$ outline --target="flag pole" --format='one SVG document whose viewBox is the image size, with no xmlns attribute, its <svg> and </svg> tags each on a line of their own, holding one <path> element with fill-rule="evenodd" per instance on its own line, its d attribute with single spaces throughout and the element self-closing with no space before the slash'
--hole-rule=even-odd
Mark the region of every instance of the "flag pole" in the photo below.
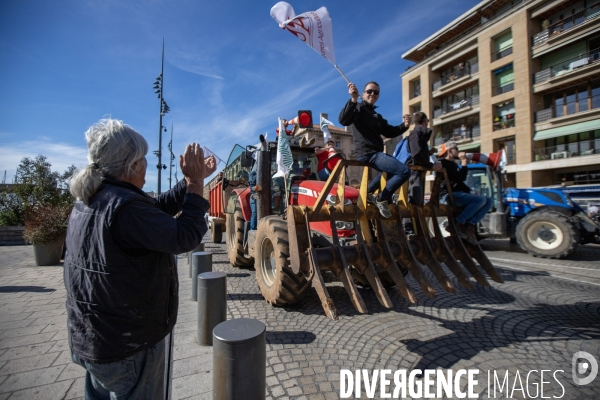
<svg viewBox="0 0 600 400">
<path fill-rule="evenodd" d="M 348 79 L 338 66 L 334 64 L 334 66 L 339 72 L 346 81 L 347 83 L 351 83 L 350 82 Z"/>
</svg>

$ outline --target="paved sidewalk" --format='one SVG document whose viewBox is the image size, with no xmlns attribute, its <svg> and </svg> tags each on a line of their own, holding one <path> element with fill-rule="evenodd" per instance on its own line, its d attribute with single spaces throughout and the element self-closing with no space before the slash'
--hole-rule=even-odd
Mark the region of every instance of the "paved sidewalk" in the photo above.
<svg viewBox="0 0 600 400">
<path fill-rule="evenodd" d="M 499 269 L 506 282 L 468 291 L 457 287 L 458 295 L 448 295 L 437 285 L 438 297 L 432 300 L 423 295 L 411 277 L 407 282 L 415 288 L 419 302 L 409 305 L 394 288 L 389 290 L 394 309 L 386 309 L 379 305 L 371 290 L 359 289 L 369 310 L 368 314 L 357 314 L 340 282 L 328 282 L 328 289 L 335 301 L 340 317 L 338 322 L 326 318 L 313 288 L 305 299 L 293 307 L 273 308 L 264 301 L 257 287 L 253 269 L 234 269 L 227 260 L 225 245 L 206 242 L 206 250 L 213 252 L 213 269 L 226 272 L 228 281 L 228 319 L 243 317 L 255 318 L 267 324 L 267 399 L 338 399 L 340 391 L 340 369 L 366 369 L 370 376 L 375 369 L 453 369 L 479 368 L 482 372 L 477 390 L 481 398 L 488 398 L 485 371 L 496 369 L 500 375 L 510 370 L 511 388 L 516 371 L 520 371 L 524 383 L 526 373 L 531 370 L 563 370 L 558 375 L 565 392 L 563 399 L 600 398 L 600 376 L 588 386 L 575 386 L 571 374 L 571 358 L 576 351 L 586 351 L 600 360 L 600 286 L 593 283 L 600 265 L 594 253 L 577 266 L 571 261 L 544 261 L 548 266 L 573 264 L 573 273 L 587 272 L 578 279 L 591 279 L 590 283 L 558 278 L 552 272 L 520 270 L 538 259 L 518 255 L 517 260 L 507 260 L 508 253 L 488 252 L 508 267 Z M 0 247 L 0 399 L 73 399 L 83 397 L 83 369 L 71 362 L 66 337 L 65 292 L 62 280 L 62 266 L 35 267 L 31 246 Z M 173 399 L 212 399 L 212 348 L 195 344 L 197 304 L 190 300 L 191 289 L 187 261 L 184 257 L 180 262 L 180 311 L 175 331 Z M 561 388 L 551 377 L 543 396 L 560 396 Z M 540 384 L 538 375 L 530 381 Z M 524 397 L 518 391 L 514 397 Z"/>
</svg>

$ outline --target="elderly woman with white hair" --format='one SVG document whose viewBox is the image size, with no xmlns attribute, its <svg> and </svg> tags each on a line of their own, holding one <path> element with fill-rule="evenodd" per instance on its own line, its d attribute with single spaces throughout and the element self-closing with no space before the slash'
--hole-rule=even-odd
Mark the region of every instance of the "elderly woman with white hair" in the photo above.
<svg viewBox="0 0 600 400">
<path fill-rule="evenodd" d="M 196 144 L 189 145 L 179 160 L 184 179 L 171 190 L 154 199 L 142 191 L 146 175 L 148 143 L 137 131 L 117 120 L 104 118 L 86 131 L 89 165 L 76 173 L 70 181 L 70 191 L 78 200 L 70 217 L 66 239 L 67 251 L 64 264 L 64 280 L 67 291 L 68 332 L 73 361 L 86 368 L 85 399 L 164 399 L 165 338 L 172 330 L 177 319 L 178 299 L 178 278 L 174 255 L 192 250 L 199 244 L 207 230 L 204 216 L 210 205 L 203 197 L 204 178 L 215 170 L 214 159 L 204 160 L 202 149 Z"/>
</svg>

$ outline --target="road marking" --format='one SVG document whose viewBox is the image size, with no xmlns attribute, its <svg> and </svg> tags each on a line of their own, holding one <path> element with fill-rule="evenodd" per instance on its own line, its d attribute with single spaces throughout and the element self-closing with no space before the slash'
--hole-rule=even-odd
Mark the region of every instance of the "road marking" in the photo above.
<svg viewBox="0 0 600 400">
<path fill-rule="evenodd" d="M 600 270 L 593 268 L 580 267 L 566 266 L 551 264 L 524 261 L 516 260 L 505 259 L 492 257 L 487 257 L 491 260 L 495 260 L 507 262 L 514 262 L 526 264 L 531 264 L 539 266 L 559 267 L 564 268 L 575 269 L 579 269 L 595 271 L 600 271 Z"/>
<path fill-rule="evenodd" d="M 589 284 L 593 285 L 600 286 L 600 283 L 596 283 L 574 279 L 568 278 L 550 273 L 549 272 L 549 276 L 560 279 L 563 279 L 576 282 Z M 528 269 L 523 269 L 503 264 L 495 264 L 497 265 L 504 268 L 516 270 L 526 272 L 532 272 L 532 270 Z"/>
</svg>

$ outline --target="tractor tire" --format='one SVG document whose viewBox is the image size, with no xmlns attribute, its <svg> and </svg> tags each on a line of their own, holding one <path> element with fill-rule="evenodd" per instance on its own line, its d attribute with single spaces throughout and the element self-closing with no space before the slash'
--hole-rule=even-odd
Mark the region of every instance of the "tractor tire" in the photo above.
<svg viewBox="0 0 600 400">
<path fill-rule="evenodd" d="M 222 243 L 222 225 L 219 223 L 217 223 L 216 222 L 211 224 L 211 238 L 213 243 Z"/>
<path fill-rule="evenodd" d="M 529 213 L 519 221 L 516 230 L 516 236 L 517 242 L 521 248 L 530 254 L 538 257 L 549 258 L 562 258 L 570 254 L 577 248 L 579 241 L 579 233 L 574 226 L 565 215 L 551 210 L 542 210 Z"/>
<path fill-rule="evenodd" d="M 260 291 L 267 302 L 274 306 L 283 306 L 293 304 L 301 300 L 310 289 L 311 285 L 301 273 L 295 275 L 289 265 L 289 247 L 287 223 L 277 216 L 268 216 L 259 221 L 256 237 L 256 263 L 255 267 L 257 280 Z"/>
<path fill-rule="evenodd" d="M 232 266 L 239 268 L 243 268 L 250 267 L 254 262 L 253 258 L 244 256 L 244 225 L 245 221 L 239 204 L 237 204 L 233 214 L 226 214 L 226 220 L 227 250 L 229 260 Z"/>
</svg>

